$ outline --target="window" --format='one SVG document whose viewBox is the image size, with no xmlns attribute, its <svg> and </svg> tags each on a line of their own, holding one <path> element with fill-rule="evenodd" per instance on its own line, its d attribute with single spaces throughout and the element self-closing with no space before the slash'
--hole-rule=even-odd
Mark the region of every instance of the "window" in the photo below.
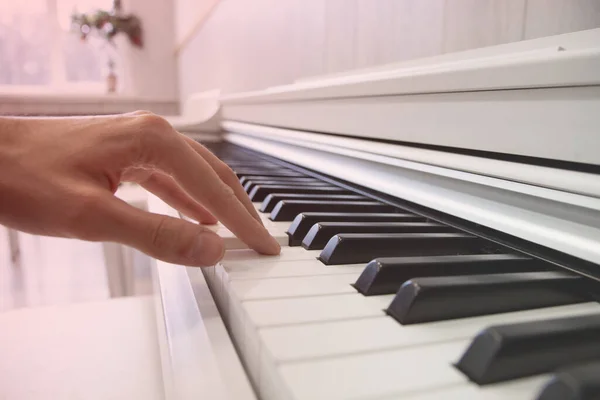
<svg viewBox="0 0 600 400">
<path fill-rule="evenodd" d="M 90 91 L 100 90 L 105 87 L 103 83 L 109 52 L 114 51 L 101 40 L 90 35 L 86 41 L 82 42 L 76 33 L 71 32 L 71 15 L 73 11 L 86 12 L 98 9 L 111 9 L 113 0 L 1 0 L 0 5 L 0 86 L 49 88 L 63 90 L 84 88 Z"/>
</svg>

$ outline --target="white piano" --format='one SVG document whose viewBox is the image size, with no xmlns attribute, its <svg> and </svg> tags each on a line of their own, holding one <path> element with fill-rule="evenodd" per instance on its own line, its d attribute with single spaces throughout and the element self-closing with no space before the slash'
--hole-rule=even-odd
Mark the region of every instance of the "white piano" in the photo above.
<svg viewBox="0 0 600 400">
<path fill-rule="evenodd" d="M 600 239 L 600 30 L 596 29 L 330 76 L 318 77 L 260 91 L 227 96 L 201 95 L 188 106 L 189 112 L 171 122 L 180 130 L 196 135 L 239 174 L 269 230 L 283 245 L 280 257 L 263 257 L 245 248 L 223 225 L 213 228 L 225 238 L 228 250 L 221 264 L 201 269 L 156 263 L 162 363 L 166 394 L 172 398 L 292 400 L 493 399 L 599 399 L 600 393 Z M 179 215 L 158 199 L 150 197 L 150 211 Z"/>
</svg>

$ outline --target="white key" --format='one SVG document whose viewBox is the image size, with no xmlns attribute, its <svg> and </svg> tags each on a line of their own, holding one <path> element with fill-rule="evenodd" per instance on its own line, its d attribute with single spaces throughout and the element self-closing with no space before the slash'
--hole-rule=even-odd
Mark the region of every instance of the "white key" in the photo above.
<svg viewBox="0 0 600 400">
<path fill-rule="evenodd" d="M 219 236 L 223 238 L 226 250 L 237 249 L 245 249 L 249 247 L 227 228 L 224 227 L 215 231 Z M 269 232 L 281 246 L 287 246 L 289 243 L 289 237 L 286 233 L 290 223 L 274 222 L 270 222 L 273 224 L 280 224 L 271 226 L 265 225 Z"/>
<path fill-rule="evenodd" d="M 289 242 L 289 238 L 286 232 L 291 223 L 289 222 L 276 222 L 268 219 L 268 214 L 259 213 L 265 227 L 281 246 L 287 246 Z M 202 225 L 203 227 L 216 233 L 223 238 L 226 249 L 245 249 L 249 247 L 244 243 L 224 225 L 220 222 L 213 225 Z M 183 219 L 196 223 L 198 222 L 185 216 Z"/>
<path fill-rule="evenodd" d="M 410 395 L 386 397 L 386 400 L 437 400 L 441 399 L 448 400 L 463 400 L 467 399 L 482 400 L 535 400 L 541 389 L 544 385 L 550 379 L 550 375 L 540 375 L 533 377 L 489 385 L 479 386 L 470 383 L 430 390 Z"/>
<path fill-rule="evenodd" d="M 388 307 L 395 295 L 371 296 L 366 297 L 358 293 L 350 294 L 324 296 L 289 298 L 270 300 L 245 301 L 242 305 L 246 315 L 252 322 L 254 327 L 260 328 L 290 324 L 315 323 L 343 320 L 347 319 L 376 317 L 385 315 L 383 310 Z"/>
<path fill-rule="evenodd" d="M 252 250 L 247 249 L 227 250 L 222 261 L 213 268 L 205 273 L 209 282 L 212 291 L 223 313 L 227 313 L 230 293 L 228 293 L 229 288 L 228 285 L 229 279 L 228 274 L 223 265 L 227 265 L 230 269 L 235 268 L 250 270 L 254 267 L 261 268 L 266 268 L 270 265 L 275 264 L 280 264 L 284 262 L 297 260 L 316 261 L 315 258 L 319 255 L 320 251 L 308 251 L 300 247 L 294 247 L 282 246 L 280 255 L 274 256 L 261 255 Z M 224 316 L 227 322 L 227 315 Z"/>
<path fill-rule="evenodd" d="M 278 371 L 290 394 L 289 399 L 302 400 L 325 399 L 332 400 L 363 399 L 396 395 L 400 396 L 404 393 L 428 390 L 450 385 L 467 383 L 467 379 L 461 372 L 451 366 L 462 353 L 468 344 L 468 339 L 454 342 L 407 348 L 401 350 L 377 352 L 370 354 L 365 354 L 284 364 L 279 367 Z M 265 380 L 273 377 L 263 376 Z"/>
<path fill-rule="evenodd" d="M 293 297 L 326 295 L 350 293 L 356 293 L 356 289 L 351 286 L 356 280 L 360 274 L 359 272 L 334 275 L 299 277 L 245 280 L 223 281 L 223 288 L 228 291 L 240 301 L 251 300 L 284 298 Z"/>
<path fill-rule="evenodd" d="M 223 266 L 229 280 L 252 279 L 283 278 L 288 277 L 314 276 L 323 275 L 334 275 L 350 273 L 360 273 L 364 270 L 366 263 L 346 265 L 327 266 L 315 259 L 298 261 L 294 260 L 284 260 L 267 263 L 263 263 L 256 265 L 258 263 L 229 263 L 225 262 Z"/>
<path fill-rule="evenodd" d="M 226 251 L 224 258 L 221 260 L 221 264 L 232 265 L 237 262 L 243 263 L 245 265 L 263 265 L 267 263 L 284 261 L 305 260 L 309 260 L 316 259 L 319 255 L 321 251 L 317 250 L 313 250 L 309 251 L 301 247 L 294 247 L 282 246 L 280 255 L 275 256 L 258 254 L 254 251 L 249 249 L 244 249 L 230 250 Z"/>
<path fill-rule="evenodd" d="M 424 345 L 432 343 L 472 338 L 479 332 L 487 327 L 494 325 L 573 316 L 587 314 L 600 313 L 600 304 L 588 303 L 475 317 L 412 325 L 401 325 L 390 317 L 384 316 L 374 318 L 360 319 L 313 324 L 284 326 L 261 329 L 259 334 L 265 347 L 277 363 L 321 357 L 330 357 L 355 353 Z M 291 346 L 290 343 L 302 343 L 302 346 Z"/>
</svg>

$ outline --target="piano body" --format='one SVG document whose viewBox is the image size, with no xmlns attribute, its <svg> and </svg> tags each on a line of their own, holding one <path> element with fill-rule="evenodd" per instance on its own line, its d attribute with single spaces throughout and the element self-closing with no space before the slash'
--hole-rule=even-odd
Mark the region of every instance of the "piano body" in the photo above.
<svg viewBox="0 0 600 400">
<path fill-rule="evenodd" d="M 248 250 L 223 225 L 212 228 L 224 237 L 228 250 L 222 262 L 210 268 L 196 269 L 156 262 L 158 324 L 163 338 L 161 351 L 166 392 L 173 398 L 293 400 L 390 399 L 600 399 L 600 159 L 600 29 L 596 29 L 330 76 L 318 77 L 260 91 L 220 97 L 201 95 L 188 107 L 189 113 L 171 122 L 180 130 L 195 135 L 236 171 L 269 229 L 282 245 L 281 256 L 265 257 Z M 149 210 L 179 215 L 157 198 L 150 197 Z"/>
</svg>

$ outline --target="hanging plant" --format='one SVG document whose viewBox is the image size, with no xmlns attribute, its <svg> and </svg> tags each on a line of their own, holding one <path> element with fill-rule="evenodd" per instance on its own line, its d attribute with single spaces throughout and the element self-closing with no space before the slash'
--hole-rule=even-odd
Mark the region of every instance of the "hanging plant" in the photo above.
<svg viewBox="0 0 600 400">
<path fill-rule="evenodd" d="M 86 40 L 90 34 L 95 33 L 106 40 L 109 44 L 114 45 L 113 38 L 120 33 L 127 35 L 130 41 L 135 47 L 143 48 L 142 31 L 141 22 L 137 16 L 133 15 L 123 15 L 120 0 L 115 0 L 112 9 L 108 11 L 100 10 L 90 13 L 75 13 L 71 16 L 72 26 L 74 31 L 79 33 L 82 41 Z"/>
</svg>

